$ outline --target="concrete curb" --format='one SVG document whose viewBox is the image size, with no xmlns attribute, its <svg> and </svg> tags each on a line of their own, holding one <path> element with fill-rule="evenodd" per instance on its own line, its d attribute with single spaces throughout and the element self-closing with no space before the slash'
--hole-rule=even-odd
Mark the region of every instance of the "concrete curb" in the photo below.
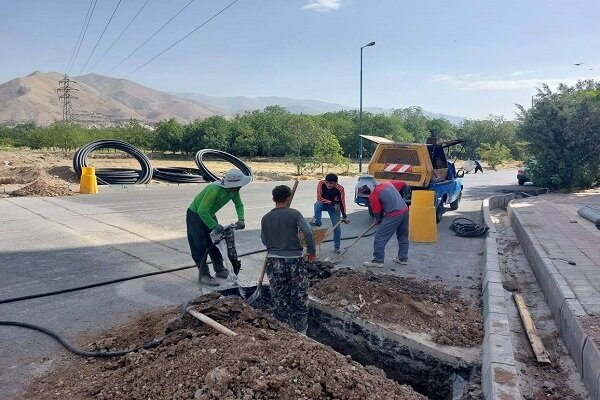
<svg viewBox="0 0 600 400">
<path fill-rule="evenodd" d="M 513 204 L 508 204 L 508 214 L 513 228 L 539 284 L 543 290 L 555 320 L 560 328 L 563 339 L 572 357 L 593 400 L 600 400 L 600 350 L 585 333 L 578 318 L 587 314 L 565 280 L 555 267 L 547 256 L 542 246 L 527 225 L 518 210 Z"/>
<path fill-rule="evenodd" d="M 494 196 L 484 200 L 482 204 L 482 210 L 485 224 L 489 227 L 488 235 L 485 240 L 485 245 L 482 286 L 484 310 L 484 322 L 485 332 L 483 346 L 482 381 L 482 389 L 485 399 L 523 399 L 518 384 L 518 378 L 512 343 L 501 273 L 499 266 L 497 242 L 497 232 L 491 219 L 490 210 L 506 207 L 509 202 L 516 197 L 513 193 L 506 195 Z"/>
</svg>

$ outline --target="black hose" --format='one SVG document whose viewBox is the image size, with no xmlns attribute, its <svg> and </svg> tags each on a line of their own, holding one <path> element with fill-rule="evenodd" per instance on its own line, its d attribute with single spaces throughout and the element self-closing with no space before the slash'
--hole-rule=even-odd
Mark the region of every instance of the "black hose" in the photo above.
<svg viewBox="0 0 600 400">
<path fill-rule="evenodd" d="M 0 300 L 0 304 L 4 304 L 46 297 L 94 288 L 141 278 L 189 269 L 196 268 L 196 264 L 192 265 L 174 268 L 158 271 L 140 274 L 127 277 L 110 280 L 76 287 L 58 290 L 49 292 L 11 298 Z M 268 251 L 265 249 L 261 249 L 239 254 L 238 257 L 242 257 L 262 253 Z M 342 237 L 341 240 L 346 240 L 355 239 L 359 236 Z M 333 239 L 323 241 L 323 243 L 332 242 Z M 376 232 L 373 232 L 363 237 L 367 237 L 372 235 Z M 207 261 L 207 263 L 212 263 L 211 261 Z"/>
<path fill-rule="evenodd" d="M 208 155 L 224 160 L 229 162 L 239 169 L 242 173 L 248 176 L 253 177 L 252 170 L 245 162 L 238 158 L 226 152 L 218 150 L 210 149 L 204 149 L 197 152 L 195 156 L 195 160 L 198 167 L 202 175 L 206 177 L 210 181 L 216 181 L 222 178 L 213 173 L 205 166 L 204 161 L 204 157 Z"/>
<path fill-rule="evenodd" d="M 158 346 L 163 341 L 165 337 L 155 339 L 143 345 L 131 349 L 119 351 L 89 351 L 81 350 L 75 347 L 62 337 L 49 329 L 36 325 L 23 322 L 11 321 L 6 321 L 0 320 L 0 325 L 7 326 L 16 326 L 41 332 L 53 338 L 70 351 L 81 356 L 88 357 L 113 357 L 120 356 L 143 349 L 149 349 Z"/>
<path fill-rule="evenodd" d="M 81 173 L 83 167 L 87 167 L 87 158 L 90 153 L 99 149 L 109 148 L 122 151 L 134 157 L 140 164 L 141 169 L 113 168 L 96 168 L 96 174 L 99 184 L 146 184 L 152 179 L 153 171 L 149 158 L 134 146 L 124 141 L 113 139 L 103 139 L 91 142 L 83 146 L 74 154 L 73 161 L 73 167 L 77 176 L 80 177 Z"/>
<path fill-rule="evenodd" d="M 481 225 L 477 224 L 473 221 L 467 218 L 460 217 L 453 220 L 449 227 L 449 228 L 455 232 L 457 236 L 464 237 L 477 237 L 485 235 L 490 228 L 485 225 Z M 469 222 L 457 222 L 460 220 L 464 220 Z"/>
<path fill-rule="evenodd" d="M 204 183 L 208 181 L 205 176 L 203 176 L 199 169 L 182 167 L 173 167 L 169 168 L 155 168 L 153 174 L 153 178 L 169 182 L 178 183 Z"/>
</svg>

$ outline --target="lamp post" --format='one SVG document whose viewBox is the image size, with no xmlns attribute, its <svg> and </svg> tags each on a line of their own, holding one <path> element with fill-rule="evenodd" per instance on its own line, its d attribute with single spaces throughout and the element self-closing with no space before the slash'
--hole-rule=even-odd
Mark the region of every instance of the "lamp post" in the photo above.
<svg viewBox="0 0 600 400">
<path fill-rule="evenodd" d="M 359 120 L 359 150 L 358 154 L 359 158 L 359 173 L 363 172 L 362 171 L 362 152 L 363 148 L 362 129 L 362 75 L 363 53 L 363 48 L 368 47 L 375 45 L 375 42 L 370 42 L 360 48 L 360 97 Z"/>
</svg>

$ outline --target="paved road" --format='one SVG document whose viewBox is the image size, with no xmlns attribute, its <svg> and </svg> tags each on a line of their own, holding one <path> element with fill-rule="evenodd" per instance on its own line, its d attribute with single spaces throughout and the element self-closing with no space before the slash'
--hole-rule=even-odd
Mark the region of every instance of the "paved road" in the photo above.
<svg viewBox="0 0 600 400">
<path fill-rule="evenodd" d="M 53 198 L 13 198 L 0 200 L 0 300 L 20 296 L 45 292 L 191 264 L 185 230 L 185 210 L 194 196 L 202 187 L 193 185 L 101 188 L 100 195 Z M 196 284 L 196 270 L 186 270 L 52 297 L 0 305 L 2 319 L 38 323 L 72 339 L 82 332 L 95 333 L 126 318 L 137 311 L 180 303 L 198 294 L 202 289 Z M 394 243 L 389 244 L 384 272 L 435 280 L 460 288 L 466 296 L 478 302 L 482 240 L 454 237 L 447 227 L 454 216 L 465 216 L 480 222 L 480 199 L 502 190 L 517 189 L 514 172 L 487 173 L 465 176 L 464 200 L 458 211 L 448 211 L 438 229 L 439 239 L 436 244 L 411 244 L 409 266 L 400 270 L 389 262 L 397 249 Z M 49 366 L 59 347 L 47 337 L 30 331 L 0 326 L 0 397 L 9 398 L 19 392 L 30 376 Z M 258 230 L 261 216 L 273 207 L 270 192 L 277 182 L 253 183 L 242 190 L 247 216 L 247 230 L 238 232 L 237 241 L 239 254 L 262 248 Z M 293 204 L 307 217 L 311 217 L 315 194 L 315 181 L 301 181 Z M 349 197 L 349 213 L 352 223 L 343 227 L 343 236 L 357 235 L 368 226 L 370 220 L 365 209 L 354 204 Z M 357 265 L 370 258 L 373 241 L 369 238 L 355 246 L 345 257 L 346 263 Z M 243 258 L 241 281 L 255 282 L 264 253 Z M 229 204 L 218 214 L 222 224 L 235 221 L 235 211 Z M 352 196 L 355 179 L 346 178 L 340 181 Z M 324 244 L 322 249 L 325 256 L 331 249 L 331 244 Z"/>
</svg>

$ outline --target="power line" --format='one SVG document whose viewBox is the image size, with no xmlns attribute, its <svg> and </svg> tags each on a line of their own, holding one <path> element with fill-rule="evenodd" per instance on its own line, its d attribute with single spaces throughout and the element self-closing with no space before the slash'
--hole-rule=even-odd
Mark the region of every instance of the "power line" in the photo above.
<svg viewBox="0 0 600 400">
<path fill-rule="evenodd" d="M 119 80 L 123 79 L 134 73 L 148 64 L 175 46 L 195 32 L 203 27 L 235 4 L 241 0 L 234 0 L 234 1 L 209 18 L 201 24 L 168 47 L 156 55 L 140 66 L 130 72 Z"/>
<path fill-rule="evenodd" d="M 67 74 L 69 74 L 79 53 L 82 44 L 94 11 L 96 6 L 97 0 L 91 0 L 90 5 L 92 8 L 90 13 L 90 8 L 88 8 L 88 14 L 86 14 L 86 18 L 82 27 L 83 31 L 82 35 L 80 31 L 80 39 L 76 44 L 76 50 L 69 65 L 67 69 Z"/>
<path fill-rule="evenodd" d="M 129 28 L 139 15 L 149 2 L 151 0 L 146 0 L 146 1 L 135 15 L 123 30 L 108 48 L 96 62 L 90 69 L 93 70 L 104 57 L 112 48 L 127 30 Z"/>
<path fill-rule="evenodd" d="M 181 9 L 172 17 L 156 31 L 145 41 L 134 50 L 120 62 L 115 66 L 104 74 L 107 75 L 121 65 L 140 49 L 145 45 L 163 29 L 172 21 L 191 4 L 195 0 L 191 0 Z"/>
<path fill-rule="evenodd" d="M 78 75 L 79 76 L 81 76 L 82 72 L 94 53 L 98 45 L 107 29 L 122 1 L 123 0 L 119 0 L 109 19 L 93 49 L 91 53 L 87 59 Z"/>
<path fill-rule="evenodd" d="M 70 67 L 72 62 L 78 45 L 82 35 L 93 3 L 93 0 L 91 0 L 87 10 L 85 18 L 81 28 L 74 48 L 72 52 L 67 66 L 65 70 L 66 72 Z"/>
</svg>

